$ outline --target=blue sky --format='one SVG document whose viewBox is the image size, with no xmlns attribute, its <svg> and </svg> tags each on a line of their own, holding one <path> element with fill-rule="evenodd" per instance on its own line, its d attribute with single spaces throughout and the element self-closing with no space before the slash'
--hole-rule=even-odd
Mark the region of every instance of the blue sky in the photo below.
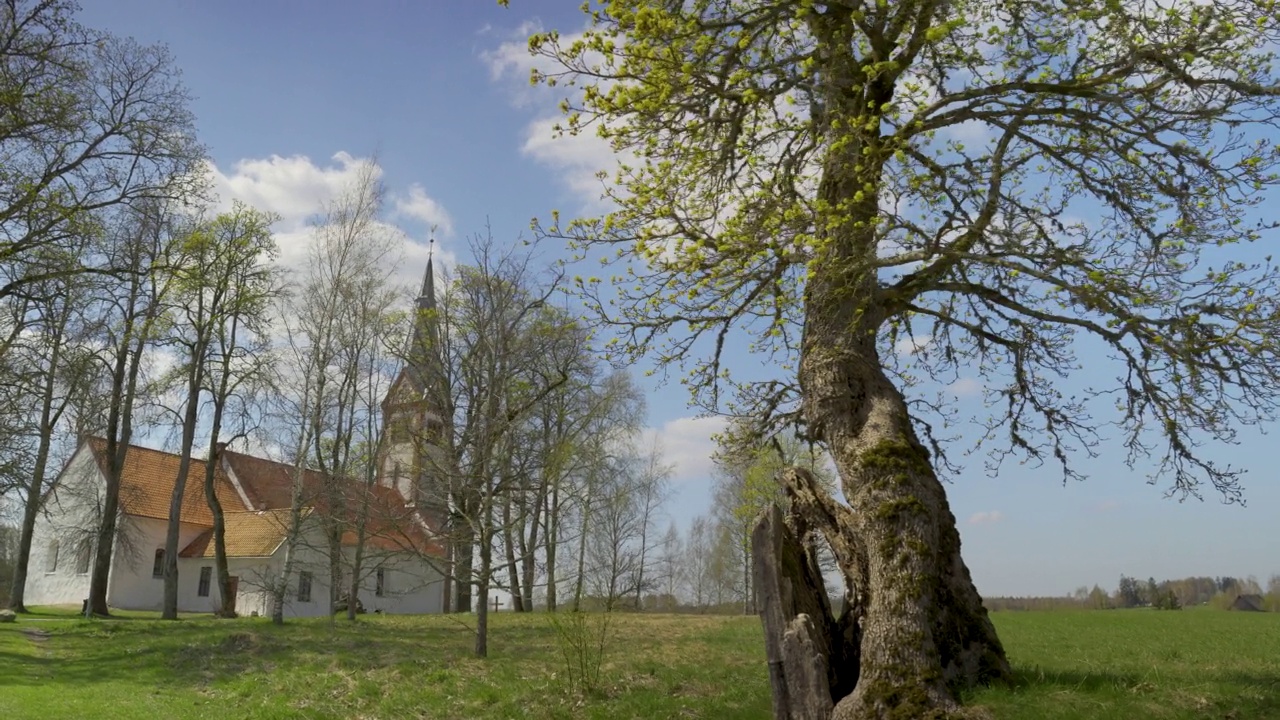
<svg viewBox="0 0 1280 720">
<path fill-rule="evenodd" d="M 182 2 L 167 0 L 84 0 L 82 22 L 145 42 L 168 44 L 193 95 L 201 137 L 217 167 L 218 192 L 281 213 L 280 238 L 286 260 L 305 240 L 304 220 L 347 179 L 353 160 L 376 153 L 390 196 L 388 219 L 407 233 L 405 278 L 421 273 L 429 228 L 434 224 L 444 260 L 466 260 L 465 238 L 490 226 L 496 239 L 511 240 L 528 233 L 529 220 L 557 208 L 569 216 L 594 206 L 593 172 L 609 162 L 599 146 L 587 141 L 552 141 L 547 130 L 556 98 L 527 86 L 529 63 L 522 40 L 532 28 L 581 29 L 578 1 L 516 0 L 505 10 L 492 0 L 388 0 L 365 4 L 325 0 Z M 1280 571 L 1280 486 L 1275 481 L 1273 439 L 1246 431 L 1241 445 L 1218 452 L 1251 471 L 1246 479 L 1248 507 L 1224 506 L 1213 497 L 1179 504 L 1145 482 L 1145 468 L 1127 469 L 1119 446 L 1108 446 L 1089 464 L 1090 480 L 1065 484 L 1054 469 L 1008 465 L 993 479 L 973 457 L 948 489 L 975 581 L 983 594 L 1059 594 L 1094 582 L 1113 588 L 1121 573 L 1159 578 L 1198 575 L 1266 576 Z M 696 418 L 679 386 L 660 387 L 643 379 L 649 398 L 649 424 L 677 468 L 669 514 L 681 525 L 706 510 L 710 500 L 710 435 L 719 425 L 715 419 Z M 963 381 L 953 389 L 965 411 L 980 411 L 979 386 Z"/>
</svg>

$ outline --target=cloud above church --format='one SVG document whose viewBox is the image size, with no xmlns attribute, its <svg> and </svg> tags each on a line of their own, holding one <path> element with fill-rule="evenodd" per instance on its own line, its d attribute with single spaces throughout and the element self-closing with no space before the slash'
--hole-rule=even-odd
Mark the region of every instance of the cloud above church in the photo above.
<svg viewBox="0 0 1280 720">
<path fill-rule="evenodd" d="M 242 158 L 224 169 L 211 162 L 209 167 L 217 208 L 225 211 L 236 200 L 279 216 L 279 221 L 273 227 L 282 265 L 291 270 L 300 270 L 304 265 L 312 237 L 312 227 L 327 205 L 337 199 L 357 178 L 367 159 L 339 150 L 323 163 L 304 155 L 283 156 L 274 154 L 260 158 Z M 375 229 L 390 236 L 396 248 L 389 263 L 395 270 L 394 281 L 412 287 L 419 285 L 428 253 L 428 240 L 434 227 L 437 240 L 449 237 L 453 227 L 450 215 L 441 203 L 430 196 L 422 185 L 415 183 L 403 189 L 389 188 L 382 220 Z M 435 257 L 440 265 L 452 265 L 453 253 L 437 246 Z M 380 181 L 384 170 L 375 164 L 374 177 Z"/>
</svg>

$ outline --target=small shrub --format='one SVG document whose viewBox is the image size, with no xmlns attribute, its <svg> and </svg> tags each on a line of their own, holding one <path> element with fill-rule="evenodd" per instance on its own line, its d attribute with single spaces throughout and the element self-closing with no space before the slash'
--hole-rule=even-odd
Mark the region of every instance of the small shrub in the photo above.
<svg viewBox="0 0 1280 720">
<path fill-rule="evenodd" d="M 601 669 L 611 638 L 611 612 L 592 612 L 572 611 L 546 613 L 549 623 L 555 631 L 555 637 L 562 661 L 568 690 L 577 693 L 594 693 L 599 689 Z"/>
</svg>

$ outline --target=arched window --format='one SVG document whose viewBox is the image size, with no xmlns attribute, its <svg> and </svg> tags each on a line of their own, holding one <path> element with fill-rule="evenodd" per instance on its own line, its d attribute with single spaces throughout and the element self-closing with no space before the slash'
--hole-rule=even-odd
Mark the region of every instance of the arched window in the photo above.
<svg viewBox="0 0 1280 720">
<path fill-rule="evenodd" d="M 49 543 L 46 559 L 46 572 L 51 573 L 56 572 L 58 560 L 59 544 L 58 540 L 54 540 Z"/>
<path fill-rule="evenodd" d="M 165 561 L 165 550 L 162 548 L 158 548 L 155 552 L 153 567 L 153 578 L 159 578 L 163 577 Z"/>
<path fill-rule="evenodd" d="M 78 550 L 76 572 L 83 575 L 88 573 L 90 565 L 92 544 L 90 540 L 83 540 L 79 545 Z"/>
</svg>

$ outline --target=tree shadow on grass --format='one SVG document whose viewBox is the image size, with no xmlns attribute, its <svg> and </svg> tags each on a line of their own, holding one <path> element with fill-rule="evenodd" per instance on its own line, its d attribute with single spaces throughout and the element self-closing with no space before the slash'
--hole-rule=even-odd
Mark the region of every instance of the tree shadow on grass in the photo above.
<svg viewBox="0 0 1280 720">
<path fill-rule="evenodd" d="M 1194 685 L 1185 684 L 1175 677 L 1161 677 L 1157 669 L 1148 675 L 1112 670 L 1048 670 L 1034 668 L 1016 668 L 1008 688 L 1011 692 L 1041 695 L 1066 694 L 1082 698 L 1094 698 L 1103 701 L 1119 698 L 1141 698 L 1179 706 L 1188 717 L 1243 718 L 1267 718 L 1280 717 L 1280 674 L 1266 671 L 1206 670 L 1197 676 Z"/>
<path fill-rule="evenodd" d="M 256 676 L 283 667 L 321 672 L 330 669 L 352 672 L 372 671 L 399 665 L 448 667 L 469 658 L 474 636 L 464 626 L 453 624 L 411 627 L 399 622 L 337 620 L 332 626 L 323 620 L 292 621 L 280 627 L 255 619 L 167 622 L 134 620 L 125 622 L 115 620 L 38 624 L 51 633 L 45 645 L 50 655 L 39 660 L 49 664 L 55 684 L 78 687 L 116 682 L 137 686 L 199 689 L 247 675 Z M 0 688 L 34 683 L 26 673 L 0 672 Z M 501 654 L 523 655 L 526 642 L 503 636 Z M 35 658 L 11 655 L 0 659 L 0 667 L 34 665 Z M 526 640 L 523 628 L 514 634 Z"/>
</svg>

